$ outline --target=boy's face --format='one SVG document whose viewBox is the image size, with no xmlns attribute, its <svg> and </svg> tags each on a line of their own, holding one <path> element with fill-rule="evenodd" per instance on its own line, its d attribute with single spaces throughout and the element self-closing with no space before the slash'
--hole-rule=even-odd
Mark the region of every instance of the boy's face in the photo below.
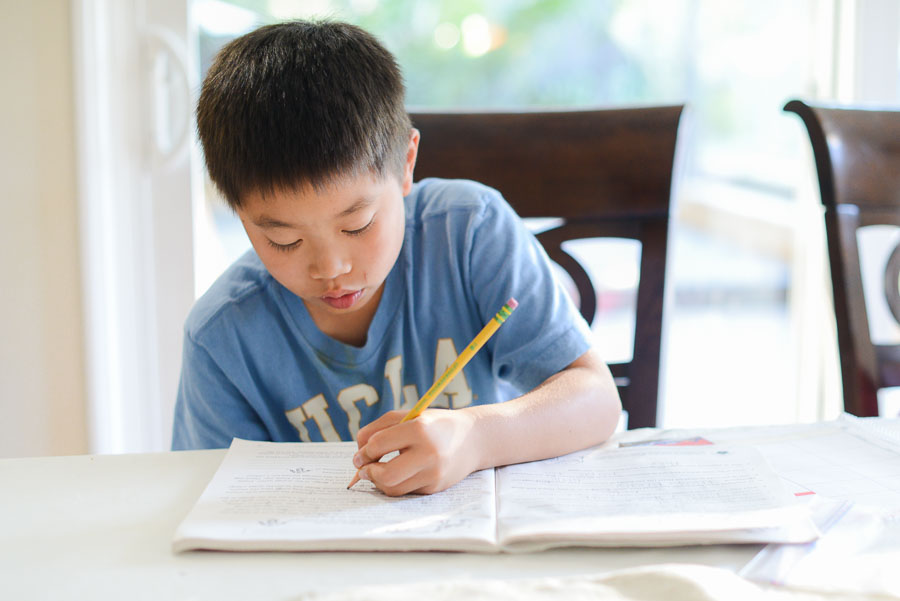
<svg viewBox="0 0 900 601">
<path fill-rule="evenodd" d="M 382 293 L 384 282 L 398 257 L 404 237 L 405 215 L 403 199 L 410 191 L 419 136 L 417 131 L 412 130 L 403 175 L 386 174 L 382 177 L 369 173 L 345 179 L 319 191 L 308 187 L 298 190 L 280 191 L 263 196 L 258 193 L 249 194 L 237 211 L 253 247 L 269 272 L 277 281 L 302 299 L 312 318 L 323 332 L 350 344 L 362 344 Z"/>
</svg>

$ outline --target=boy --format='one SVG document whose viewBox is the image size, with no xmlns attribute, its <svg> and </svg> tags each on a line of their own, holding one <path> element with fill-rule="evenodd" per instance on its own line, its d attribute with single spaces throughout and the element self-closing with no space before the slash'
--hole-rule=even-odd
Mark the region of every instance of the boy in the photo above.
<svg viewBox="0 0 900 601">
<path fill-rule="evenodd" d="M 229 446 L 232 437 L 281 441 L 358 440 L 354 463 L 361 475 L 389 495 L 440 492 L 479 469 L 561 455 L 604 441 L 617 424 L 621 405 L 610 372 L 591 347 L 589 329 L 553 276 L 544 251 L 497 192 L 469 181 L 412 180 L 419 140 L 404 108 L 404 85 L 394 58 L 370 35 L 354 26 L 331 22 L 293 22 L 263 27 L 228 44 L 218 55 L 205 80 L 198 105 L 198 128 L 210 176 L 240 219 L 254 248 L 232 265 L 196 304 L 186 323 L 183 367 L 174 426 L 173 449 Z M 399 425 L 402 416 L 510 296 L 521 305 L 427 411 L 416 419 Z M 392 451 L 401 452 L 387 463 L 377 461 Z"/>
</svg>

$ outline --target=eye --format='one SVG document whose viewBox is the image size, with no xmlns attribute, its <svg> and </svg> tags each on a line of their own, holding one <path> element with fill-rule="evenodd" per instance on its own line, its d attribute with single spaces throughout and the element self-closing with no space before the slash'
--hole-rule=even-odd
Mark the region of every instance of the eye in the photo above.
<svg viewBox="0 0 900 601">
<path fill-rule="evenodd" d="M 271 240 L 267 239 L 269 246 L 279 251 L 283 252 L 287 252 L 297 247 L 302 243 L 302 238 L 288 244 L 280 244 L 276 243 Z"/>
<path fill-rule="evenodd" d="M 362 234 L 368 230 L 372 226 L 374 222 L 374 216 L 366 225 L 361 228 L 354 230 L 344 230 L 344 233 L 353 236 L 357 236 Z"/>
</svg>

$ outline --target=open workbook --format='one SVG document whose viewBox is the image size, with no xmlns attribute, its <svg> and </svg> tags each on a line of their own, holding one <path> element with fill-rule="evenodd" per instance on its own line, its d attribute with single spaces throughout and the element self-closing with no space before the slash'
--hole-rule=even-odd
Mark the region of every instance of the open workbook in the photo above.
<svg viewBox="0 0 900 601">
<path fill-rule="evenodd" d="M 355 472 L 351 462 L 356 443 L 283 443 L 253 442 L 235 439 L 206 490 L 176 531 L 173 547 L 176 552 L 193 549 L 322 551 L 327 550 L 368 550 L 527 551 L 563 546 L 650 546 L 753 542 L 808 542 L 818 535 L 805 506 L 796 502 L 753 447 L 694 446 L 690 447 L 651 446 L 626 448 L 597 447 L 558 458 L 479 471 L 442 493 L 388 498 L 365 480 L 349 491 L 346 487 Z"/>
</svg>

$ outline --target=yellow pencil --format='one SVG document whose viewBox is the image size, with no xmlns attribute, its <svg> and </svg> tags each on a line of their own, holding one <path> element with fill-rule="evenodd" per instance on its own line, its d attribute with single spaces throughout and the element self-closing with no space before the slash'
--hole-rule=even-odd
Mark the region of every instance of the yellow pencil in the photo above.
<svg viewBox="0 0 900 601">
<path fill-rule="evenodd" d="M 510 298 L 498 312 L 483 328 L 447 368 L 428 390 L 403 418 L 400 423 L 408 421 L 417 417 L 427 408 L 449 383 L 506 320 L 519 304 L 514 298 Z M 358 469 L 348 488 L 349 489 L 360 480 Z"/>
</svg>

